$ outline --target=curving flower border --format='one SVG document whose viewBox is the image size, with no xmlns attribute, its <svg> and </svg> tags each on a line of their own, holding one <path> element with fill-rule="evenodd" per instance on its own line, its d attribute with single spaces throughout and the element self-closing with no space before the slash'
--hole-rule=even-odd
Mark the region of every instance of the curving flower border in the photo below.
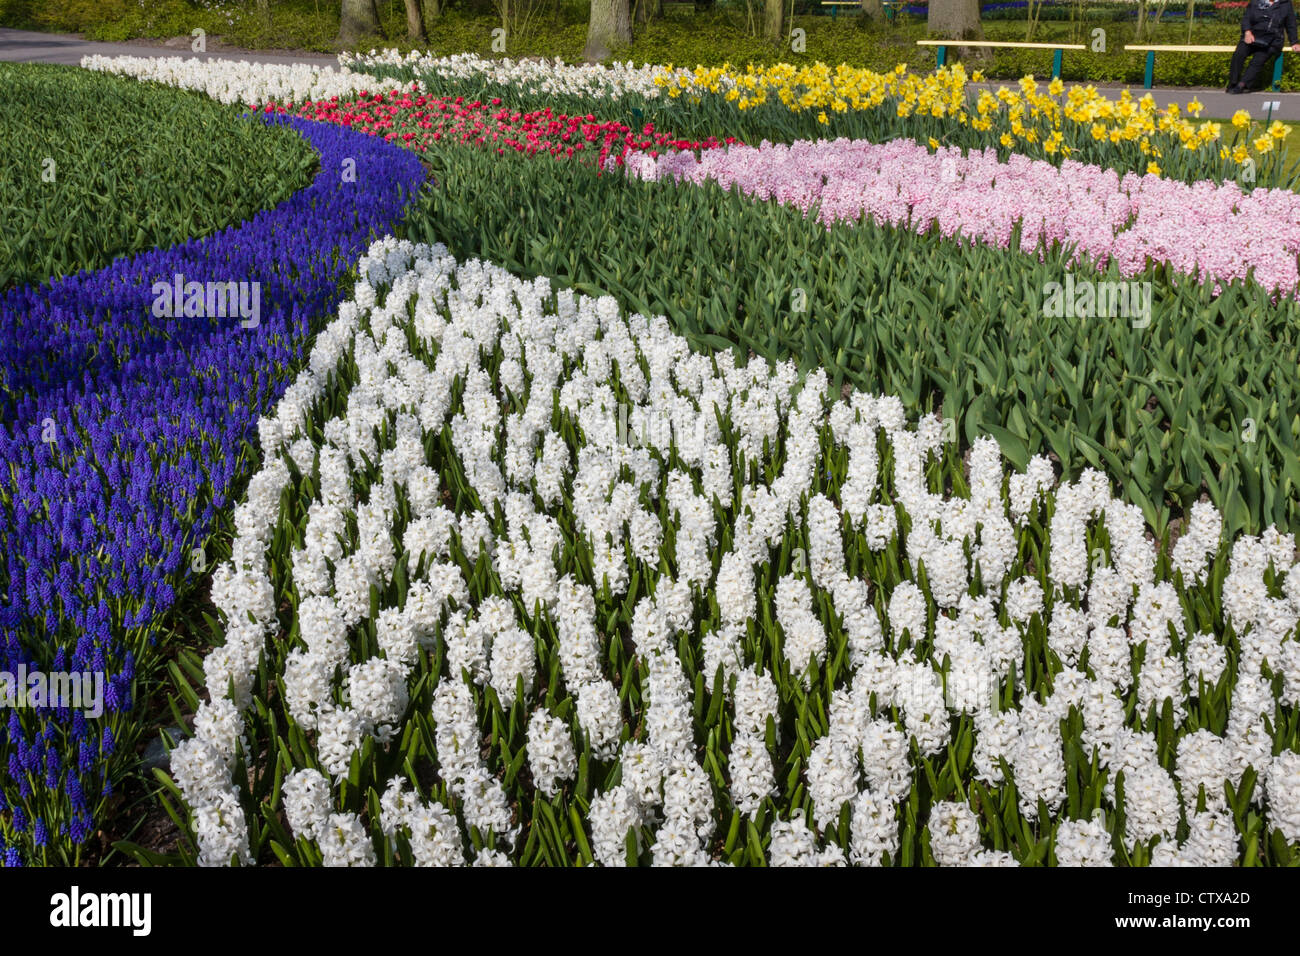
<svg viewBox="0 0 1300 956">
<path fill-rule="evenodd" d="M 136 661 L 152 642 L 157 615 L 169 608 L 234 485 L 249 469 L 244 449 L 258 418 L 281 394 L 318 320 L 340 301 L 340 282 L 374 236 L 392 231 L 425 178 L 418 158 L 377 138 L 296 118 L 269 116 L 263 122 L 295 128 L 320 155 L 320 171 L 311 184 L 277 207 L 206 238 L 117 260 L 105 268 L 45 285 L 12 290 L 0 298 L 0 365 L 7 369 L 10 399 L 0 414 L 0 576 L 7 584 L 0 608 L 0 670 L 95 671 L 105 673 L 105 714 L 99 721 L 53 707 L 12 710 L 0 725 L 0 813 L 9 812 L 8 825 L 0 824 L 0 855 L 7 866 L 21 862 L 18 843 L 39 854 L 52 840 L 78 847 L 93 831 L 95 807 L 112 790 L 118 739 L 130 728 Z M 238 319 L 152 318 L 153 284 L 180 275 L 203 282 L 260 282 L 261 313 L 256 327 L 244 328 Z"/>
<path fill-rule="evenodd" d="M 792 205 L 826 225 L 870 217 L 879 224 L 923 233 L 934 227 L 942 238 L 1008 249 L 1019 229 L 1019 250 L 1032 255 L 1042 246 L 1068 250 L 1073 263 L 1087 256 L 1101 268 L 1114 261 L 1123 276 L 1139 276 L 1157 263 L 1213 286 L 1251 279 L 1272 293 L 1300 297 L 1300 196 L 1284 188 L 1243 191 L 1237 184 L 1202 181 L 1192 185 L 1150 174 L 1126 173 L 1068 160 L 1060 166 L 1013 153 L 1005 162 L 992 149 L 964 154 L 954 147 L 928 148 L 905 138 L 883 143 L 843 139 L 802 140 L 789 144 L 734 145 L 700 154 L 679 151 L 625 161 L 630 176 L 696 184 L 711 180 L 726 190 L 735 185 L 749 197 Z"/>
<path fill-rule="evenodd" d="M 405 85 L 393 80 L 380 79 L 370 74 L 305 64 L 267 64 L 209 58 L 201 61 L 196 57 L 142 57 L 93 55 L 82 58 L 80 65 L 89 70 L 129 76 L 178 88 L 201 92 L 226 105 L 247 105 L 254 100 L 272 99 L 296 102 L 350 95 L 369 90 L 385 90 Z"/>
<path fill-rule="evenodd" d="M 242 759 L 287 751 L 273 739 L 248 740 L 263 663 L 282 692 L 278 727 L 296 749 L 281 792 L 292 841 L 276 851 L 327 865 L 376 865 L 376 848 L 420 865 L 505 865 L 518 853 L 529 801 L 585 793 L 617 760 L 622 778 L 572 809 L 583 860 L 619 867 L 630 858 L 629 832 L 657 865 L 715 865 L 721 832 L 746 817 L 767 834 L 771 865 L 877 865 L 905 854 L 899 833 L 929 828 L 931 857 L 941 865 L 1061 864 L 1233 865 L 1266 822 L 1288 846 L 1300 841 L 1300 744 L 1288 715 L 1300 700 L 1300 567 L 1293 535 L 1239 536 L 1225 547 L 1219 513 L 1202 503 L 1168 557 L 1148 539 L 1139 509 L 1114 497 L 1099 471 L 1059 485 L 1047 457 L 1009 474 L 993 439 L 977 439 L 951 495 L 935 493 L 931 459 L 943 456 L 943 426 L 932 416 L 910 425 L 898 398 L 832 393 L 823 369 L 798 380 L 794 367 L 693 352 L 663 319 L 625 314 L 611 297 L 596 300 L 392 238 L 375 242 L 358 266 L 363 279 L 278 407 L 258 424 L 265 464 L 250 484 L 241 535 L 212 585 L 228 639 L 205 663 L 212 698 L 196 717 L 196 735 L 172 755 L 177 784 L 193 814 L 201 865 L 253 860 L 245 815 L 262 812 L 234 771 Z M 533 786 L 493 772 L 480 747 L 522 723 Z M 426 793 L 412 794 L 406 776 L 376 777 L 413 741 L 439 768 Z M 382 811 L 367 819 L 350 810 L 368 786 Z M 801 737 L 784 768 L 780 741 L 794 723 Z M 1017 854 L 987 821 L 990 812 L 1008 822 Z M 434 732 L 414 713 L 429 695 Z M 918 805 L 914 787 L 948 785 Z"/>
</svg>

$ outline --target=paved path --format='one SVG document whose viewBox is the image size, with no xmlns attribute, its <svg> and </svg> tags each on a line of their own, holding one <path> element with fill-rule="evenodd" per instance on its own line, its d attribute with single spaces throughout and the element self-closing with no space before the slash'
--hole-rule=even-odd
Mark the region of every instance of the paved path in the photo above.
<svg viewBox="0 0 1300 956">
<path fill-rule="evenodd" d="M 0 61 L 78 64 L 83 56 L 97 54 L 108 56 L 204 56 L 264 63 L 303 63 L 337 67 L 337 59 L 323 54 L 292 52 L 268 53 L 235 49 L 212 49 L 205 55 L 192 54 L 189 44 L 170 46 L 136 43 L 98 43 L 86 41 L 77 36 L 0 28 Z M 1268 115 L 1270 102 L 1278 104 L 1272 111 L 1272 118 L 1300 122 L 1300 93 L 1256 93 L 1245 95 L 1229 95 L 1221 89 L 1158 88 L 1149 91 L 1162 108 L 1172 102 L 1184 105 L 1195 96 L 1203 105 L 1202 117 L 1227 118 L 1240 109 L 1247 109 L 1255 118 L 1262 119 Z M 1117 96 L 1122 86 L 1099 86 L 1107 96 Z M 1130 87 L 1132 94 L 1138 98 L 1148 92 L 1139 87 Z M 991 86 L 1012 85 L 1012 81 L 998 81 Z M 1224 70 L 1226 78 L 1227 65 L 1225 56 Z"/>
<path fill-rule="evenodd" d="M 299 63 L 337 67 L 336 57 L 317 53 L 266 53 L 233 49 L 213 49 L 211 43 L 206 54 L 192 54 L 189 42 L 182 45 L 170 46 L 139 43 L 105 43 L 91 42 L 74 35 L 37 32 L 0 28 L 0 61 L 79 65 L 81 57 L 98 54 L 105 56 L 196 56 L 201 59 L 209 57 L 264 63 L 292 64 Z"/>
</svg>

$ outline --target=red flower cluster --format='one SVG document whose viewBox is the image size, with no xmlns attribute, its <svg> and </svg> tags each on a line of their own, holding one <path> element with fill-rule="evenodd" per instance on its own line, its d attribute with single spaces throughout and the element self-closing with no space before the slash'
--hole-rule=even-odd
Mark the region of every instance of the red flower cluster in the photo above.
<svg viewBox="0 0 1300 956">
<path fill-rule="evenodd" d="M 577 115 L 555 114 L 549 107 L 540 111 L 520 112 L 501 107 L 501 99 L 465 101 L 464 97 L 436 97 L 413 91 L 394 90 L 387 94 L 359 93 L 356 99 L 340 102 L 339 98 L 286 106 L 270 101 L 259 107 L 265 112 L 289 113 L 308 119 L 338 124 L 400 143 L 418 151 L 427 151 L 434 142 L 445 141 L 494 148 L 501 155 L 511 150 L 530 156 L 543 153 L 567 157 L 597 154 L 598 170 L 603 170 L 610 155 L 621 165 L 629 151 L 640 150 L 656 157 L 661 151 L 710 149 L 735 142 L 734 136 L 721 141 L 713 137 L 699 141 L 680 139 L 655 131 L 652 123 L 646 123 L 638 135 L 628 126 L 614 121 L 598 122 L 593 114 Z"/>
</svg>

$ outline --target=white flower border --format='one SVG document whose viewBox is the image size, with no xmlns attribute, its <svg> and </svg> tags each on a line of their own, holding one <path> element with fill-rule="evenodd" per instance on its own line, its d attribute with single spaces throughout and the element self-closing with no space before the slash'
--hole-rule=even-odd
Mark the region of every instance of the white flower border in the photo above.
<svg viewBox="0 0 1300 956">
<path fill-rule="evenodd" d="M 315 732 L 319 763 L 337 776 L 369 735 L 383 743 L 405 707 L 405 682 L 421 644 L 444 640 L 451 670 L 504 693 L 535 664 L 508 603 L 492 598 L 473 608 L 452 552 L 452 528 L 472 558 L 484 546 L 503 585 L 553 618 L 565 684 L 578 700 L 577 723 L 601 755 L 622 760 L 622 784 L 593 798 L 588 821 L 597 861 L 620 866 L 629 827 L 655 827 L 655 863 L 705 865 L 716 815 L 710 779 L 695 757 L 690 684 L 674 645 L 707 591 L 716 599 L 722 625 L 703 636 L 704 672 L 736 676 L 730 802 L 749 815 L 776 784 L 762 729 L 779 702 L 773 678 L 744 657 L 745 622 L 756 618 L 754 574 L 784 542 L 787 520 L 808 535 L 806 564 L 779 578 L 774 607 L 792 676 L 827 653 L 826 622 L 812 599 L 829 597 L 849 642 L 850 676 L 829 701 L 829 733 L 816 742 L 803 774 L 817 819 L 773 823 L 769 853 L 772 864 L 875 864 L 898 848 L 893 809 L 910 791 L 909 738 L 927 756 L 949 745 L 949 712 L 974 717 L 976 776 L 997 785 L 1003 759 L 1012 768 L 1025 816 L 1060 808 L 1066 792 L 1059 722 L 1076 706 L 1084 717 L 1083 740 L 1113 772 L 1126 774 L 1126 844 L 1159 838 L 1154 864 L 1232 865 L 1239 847 L 1222 789 L 1253 767 L 1261 782 L 1253 798 L 1290 841 L 1300 840 L 1300 753 L 1273 754 L 1265 717 L 1300 700 L 1300 583 L 1293 537 L 1275 532 L 1235 540 L 1221 603 L 1241 645 L 1226 734 L 1185 733 L 1172 775 L 1157 760 L 1155 737 L 1126 726 L 1123 697 L 1135 686 L 1142 709 L 1171 700 L 1180 725 L 1199 675 L 1214 683 L 1227 663 L 1221 637 L 1186 632 L 1178 589 L 1199 586 L 1220 545 L 1218 512 L 1199 504 L 1172 556 L 1183 583 L 1155 580 L 1155 553 L 1137 508 L 1115 499 L 1097 471 L 1054 489 L 1045 458 L 1008 477 L 993 439 L 977 440 L 968 459 L 970 498 L 938 496 L 926 489 L 924 463 L 942 447 L 942 425 L 930 417 L 909 428 L 900 401 L 857 393 L 832 403 L 820 369 L 798 386 L 794 366 L 693 354 L 662 318 L 622 317 L 615 301 L 560 293 L 552 309 L 547 281 L 524 282 L 499 268 L 387 237 L 362 257 L 355 296 L 317 340 L 307 367 L 259 427 L 264 462 L 237 511 L 233 561 L 214 574 L 212 596 L 228 624 L 227 642 L 204 663 L 212 699 L 196 716 L 196 735 L 173 752 L 173 773 L 194 814 L 204 864 L 249 854 L 245 823 L 230 773 L 259 657 L 278 627 L 266 556 L 291 462 L 320 476 L 303 549 L 292 554 L 301 641 L 284 676 L 292 717 Z M 574 519 L 615 595 L 627 589 L 626 549 L 651 562 L 665 545 L 655 514 L 637 505 L 638 490 L 672 503 L 677 573 L 636 605 L 629 632 L 647 672 L 646 740 L 617 747 L 621 721 L 614 689 L 602 674 L 591 588 L 558 574 L 550 554 L 562 538 L 553 511 L 566 478 L 573 489 Z M 439 764 L 468 824 L 492 830 L 507 847 L 516 836 L 503 789 L 479 761 L 470 685 L 455 678 L 440 680 L 433 697 Z M 329 779 L 299 767 L 284 788 L 294 834 L 316 840 L 327 864 L 375 863 L 367 832 L 358 819 L 333 812 Z M 368 582 L 384 582 L 395 562 L 391 510 L 400 485 L 415 509 L 401 547 L 436 563 L 412 588 L 404 608 L 378 612 L 382 657 L 352 663 L 344 632 L 368 614 Z M 386 833 L 407 832 L 419 863 L 465 862 L 455 817 L 445 806 L 416 802 L 395 779 L 384 797 Z M 437 475 L 423 463 L 422 436 L 449 424 L 464 472 L 485 506 L 504 505 L 509 533 L 495 538 L 483 514 L 451 514 L 438 501 Z M 843 522 L 862 530 L 874 551 L 895 545 L 915 581 L 922 561 L 938 617 L 928 626 L 926 594 L 910 580 L 891 586 L 883 620 L 871 603 L 872 584 L 844 573 Z M 1035 616 L 1064 667 L 1046 701 L 1020 683 L 1021 708 L 1000 711 L 984 691 L 1005 682 Z M 930 815 L 931 850 L 940 864 L 1008 865 L 1013 858 L 981 848 L 975 814 L 963 803 L 938 803 Z M 572 741 L 539 710 L 529 723 L 528 754 L 538 786 L 549 792 L 573 774 Z M 1045 593 L 1035 578 L 1010 579 L 1017 532 L 1051 498 Z M 1062 865 L 1109 864 L 1109 836 L 1096 820 L 1062 822 L 1056 844 Z M 349 354 L 362 377 L 319 446 L 305 437 L 305 422 Z M 813 490 L 823 430 L 849 453 L 838 504 Z M 771 485 L 731 482 L 737 456 L 765 465 L 764 445 L 784 445 L 784 465 Z M 696 485 L 725 505 L 740 495 L 732 548 L 714 575 L 715 511 Z M 846 802 L 852 807 L 852 854 L 821 845 L 808 823 L 835 819 Z M 620 441 L 610 377 L 616 361 L 636 444 Z M 895 505 L 877 502 L 882 430 L 892 450 Z M 586 438 L 576 450 L 549 430 L 555 397 Z M 350 489 L 364 454 L 382 473 L 363 504 Z M 1112 546 L 1102 566 L 1087 551 L 1087 524 L 1103 520 Z M 907 632 L 933 640 L 934 658 L 885 652 Z M 374 426 L 395 414 L 391 447 L 376 446 Z M 430 364 L 407 350 L 407 324 L 434 358 Z M 713 408 L 729 417 L 735 446 L 722 443 Z M 1261 671 L 1265 664 L 1286 676 L 1280 700 Z M 359 527 L 354 541 L 337 536 L 349 506 Z M 335 668 L 344 673 L 345 706 L 331 703 Z M 449 383 L 458 376 L 466 387 L 459 407 L 449 407 Z M 903 726 L 871 713 L 873 693 L 879 710 L 896 706 Z M 479 362 L 495 353 L 501 365 L 494 381 Z M 1135 682 L 1130 653 L 1143 644 L 1146 654 Z M 1271 566 L 1284 596 L 1271 596 L 1264 576 Z M 501 852 L 479 855 L 476 865 L 509 863 Z M 1193 813 L 1199 786 L 1206 786 L 1207 811 Z M 1184 819 L 1192 832 L 1180 847 L 1172 837 Z M 671 447 L 686 467 L 663 472 Z M 1074 666 L 1086 647 L 1092 676 Z M 985 589 L 972 595 L 976 559 Z M 936 660 L 950 659 L 946 689 Z"/>
<path fill-rule="evenodd" d="M 88 70 L 132 77 L 181 89 L 201 92 L 226 105 L 257 105 L 271 100 L 283 104 L 304 102 L 351 96 L 361 91 L 378 92 L 411 86 L 394 80 L 381 80 L 369 74 L 306 64 L 266 64 L 210 58 L 202 60 L 197 57 L 145 57 L 92 55 L 82 58 L 80 65 Z"/>
</svg>

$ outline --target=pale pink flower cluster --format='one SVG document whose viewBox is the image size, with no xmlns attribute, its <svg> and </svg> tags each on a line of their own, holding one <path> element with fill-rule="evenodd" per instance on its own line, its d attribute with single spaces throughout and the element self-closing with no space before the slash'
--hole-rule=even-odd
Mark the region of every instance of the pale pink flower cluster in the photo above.
<svg viewBox="0 0 1300 956">
<path fill-rule="evenodd" d="M 955 147 L 935 151 L 906 138 L 881 144 L 841 138 L 834 140 L 798 141 L 788 145 L 733 145 L 725 149 L 665 153 L 652 162 L 627 163 L 628 174 L 647 179 L 666 178 L 739 187 L 747 196 L 792 204 L 826 224 L 872 218 L 876 223 L 924 232 L 934 228 L 945 238 L 1008 249 L 1018 226 L 1020 251 L 1037 255 L 1041 245 L 1069 250 L 1072 263 L 1086 256 L 1102 266 L 1113 261 L 1123 276 L 1143 275 L 1153 263 L 1166 263 L 1172 271 L 1219 285 L 1245 278 L 1252 268 L 1258 285 L 1293 296 L 1298 289 L 1297 255 L 1300 251 L 1300 195 L 1281 189 L 1242 190 L 1234 182 L 1189 184 L 1149 174 L 1125 173 L 1066 159 L 1060 166 L 1014 154 L 1002 163 L 992 148 L 964 155 Z"/>
</svg>

